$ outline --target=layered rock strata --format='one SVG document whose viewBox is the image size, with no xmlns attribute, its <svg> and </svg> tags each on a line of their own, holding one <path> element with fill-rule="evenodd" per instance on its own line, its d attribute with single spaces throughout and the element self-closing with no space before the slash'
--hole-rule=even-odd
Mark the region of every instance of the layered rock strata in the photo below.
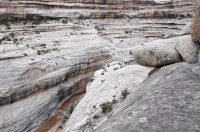
<svg viewBox="0 0 200 132">
<path fill-rule="evenodd" d="M 0 125 L 0 131 L 33 131 L 43 123 L 57 114 L 63 104 L 63 100 L 68 100 L 72 94 L 85 89 L 88 82 L 92 77 L 93 73 L 104 65 L 111 61 L 121 61 L 128 64 L 134 61 L 130 51 L 134 46 L 165 37 L 177 32 L 176 36 L 184 34 L 180 30 L 187 24 L 190 23 L 194 13 L 195 0 L 189 1 L 183 0 L 165 1 L 153 0 L 115 1 L 112 0 L 102 1 L 97 0 L 93 1 L 88 0 L 80 1 L 69 0 L 67 1 L 39 1 L 34 0 L 28 1 L 23 0 L 17 1 L 18 0 L 9 1 L 5 0 L 0 2 L 0 67 L 1 71 L 0 76 L 0 96 L 1 100 L 0 115 L 1 120 Z M 62 109 L 63 112 L 67 109 Z"/>
<path fill-rule="evenodd" d="M 15 38 L 22 41 L 18 42 L 19 43 L 5 39 L 0 46 L 2 50 L 0 65 L 1 71 L 0 84 L 1 107 L 0 112 L 1 114 L 0 131 L 29 131 L 35 129 L 58 112 L 63 103 L 63 100 L 70 98 L 72 94 L 81 89 L 85 89 L 87 84 L 91 79 L 94 72 L 109 62 L 111 57 L 110 50 L 104 46 L 105 44 L 98 36 L 93 28 L 76 26 L 71 25 L 64 31 L 63 26 L 49 27 L 37 26 L 36 28 L 42 30 L 42 33 L 35 33 L 35 31 L 27 30 L 22 30 L 19 25 L 15 25 L 15 34 L 13 39 Z M 76 32 L 82 33 L 82 38 L 77 39 Z M 66 36 L 70 33 L 70 37 Z M 56 28 L 59 31 L 55 31 Z M 61 110 L 65 111 L 66 109 Z M 6 32 L 2 34 L 8 33 Z M 26 28 L 30 27 L 23 27 Z"/>
<path fill-rule="evenodd" d="M 31 1 L 19 0 L 15 1 L 15 0 L 11 1 L 5 0 L 7 1 L 1 1 L 1 14 L 0 18 L 3 20 L 25 20 L 42 19 L 40 18 L 47 19 L 52 19 L 66 17 L 77 18 L 82 15 L 86 18 L 104 19 L 107 18 L 121 18 L 125 17 L 134 18 L 161 18 L 163 19 L 168 18 L 168 19 L 180 17 L 191 17 L 193 11 L 193 7 L 196 1 L 194 0 L 190 1 L 182 0 L 175 0 L 172 2 L 169 0 L 162 1 L 156 0 L 116 0 L 118 1 L 110 0 L 92 0 L 58 1 L 46 0 L 48 1 L 29 0 Z M 179 10 L 183 8 L 187 10 Z"/>
</svg>

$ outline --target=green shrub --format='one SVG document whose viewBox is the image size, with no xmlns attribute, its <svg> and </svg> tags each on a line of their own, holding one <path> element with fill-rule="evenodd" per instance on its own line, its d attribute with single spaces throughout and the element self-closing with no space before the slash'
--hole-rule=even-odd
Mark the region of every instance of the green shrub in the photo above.
<svg viewBox="0 0 200 132">
<path fill-rule="evenodd" d="M 78 19 L 81 20 L 85 20 L 90 18 L 83 16 L 85 15 L 79 15 Z"/>
<path fill-rule="evenodd" d="M 61 121 L 63 124 L 67 121 L 66 120 L 65 118 L 62 118 Z"/>
<path fill-rule="evenodd" d="M 111 111 L 113 107 L 111 106 L 114 105 L 110 102 L 107 102 L 100 105 L 100 106 L 102 110 L 102 113 L 106 113 Z"/>
<path fill-rule="evenodd" d="M 96 105 L 93 105 L 94 110 L 96 107 Z"/>
<path fill-rule="evenodd" d="M 70 116 L 74 110 L 74 106 L 72 104 L 69 109 L 69 110 Z"/>
<path fill-rule="evenodd" d="M 35 20 L 31 23 L 34 25 L 38 25 L 42 23 L 42 20 L 38 19 Z"/>
<path fill-rule="evenodd" d="M 63 19 L 62 22 L 63 24 L 67 24 L 68 22 L 68 20 L 67 19 Z"/>
<path fill-rule="evenodd" d="M 93 118 L 94 119 L 98 119 L 100 117 L 98 115 L 94 115 Z"/>
<path fill-rule="evenodd" d="M 115 104 L 119 101 L 117 99 L 113 99 L 112 102 L 112 104 Z"/>
<path fill-rule="evenodd" d="M 61 125 L 59 125 L 58 128 L 61 129 L 64 127 Z"/>
<path fill-rule="evenodd" d="M 127 91 L 129 90 L 126 89 L 121 92 L 122 98 L 122 99 L 126 99 L 126 97 L 131 93 Z"/>
</svg>

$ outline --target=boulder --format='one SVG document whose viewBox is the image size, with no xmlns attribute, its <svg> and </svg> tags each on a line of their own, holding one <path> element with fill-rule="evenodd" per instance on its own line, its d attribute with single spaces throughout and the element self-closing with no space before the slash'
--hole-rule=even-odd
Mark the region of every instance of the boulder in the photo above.
<svg viewBox="0 0 200 132">
<path fill-rule="evenodd" d="M 190 35 L 186 35 L 184 36 L 176 37 L 167 39 L 157 40 L 156 40 L 152 42 L 148 42 L 142 45 L 136 47 L 131 50 L 133 51 L 131 51 L 137 63 L 144 66 L 151 67 L 159 67 L 171 64 L 180 62 L 185 61 L 189 63 L 196 63 L 198 60 L 198 52 L 199 48 L 193 43 L 191 38 Z"/>
<path fill-rule="evenodd" d="M 200 96 L 200 87 L 199 89 L 200 81 L 200 68 L 199 64 L 192 65 L 184 63 L 180 63 L 167 66 L 160 69 L 143 82 L 138 89 L 130 94 L 127 98 L 110 116 L 96 131 L 97 132 L 147 132 L 145 131 L 152 132 L 175 132 L 182 131 L 180 132 L 199 131 L 200 129 L 200 108 L 199 104 Z"/>
<path fill-rule="evenodd" d="M 200 3 L 199 1 L 197 8 L 196 9 L 196 13 L 194 21 L 192 27 L 192 31 L 191 33 L 192 39 L 195 43 L 196 42 L 200 43 Z"/>
</svg>

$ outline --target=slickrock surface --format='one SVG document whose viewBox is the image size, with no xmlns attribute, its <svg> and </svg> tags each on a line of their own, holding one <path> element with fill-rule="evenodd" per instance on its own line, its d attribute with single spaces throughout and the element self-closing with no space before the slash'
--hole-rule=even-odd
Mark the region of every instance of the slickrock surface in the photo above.
<svg viewBox="0 0 200 132">
<path fill-rule="evenodd" d="M 117 106 L 124 100 L 122 92 L 126 90 L 128 91 L 126 92 L 132 92 L 136 90 L 138 85 L 146 78 L 148 74 L 151 69 L 137 65 L 129 65 L 127 66 L 122 63 L 120 63 L 114 62 L 116 63 L 111 63 L 107 65 L 102 69 L 95 72 L 93 79 L 93 80 L 87 87 L 86 94 L 76 107 L 69 119 L 68 123 L 66 125 L 65 132 L 91 131 L 95 129 L 109 116 L 109 112 L 105 113 L 102 113 L 101 104 L 108 102 L 112 102 L 112 108 L 113 110 L 115 106 Z"/>
<path fill-rule="evenodd" d="M 47 31 L 43 30 L 43 33 L 37 35 L 34 31 L 28 30 L 17 31 L 17 25 L 15 31 L 18 38 L 23 38 L 21 43 L 18 45 L 11 43 L 6 43 L 9 41 L 4 41 L 2 45 L 0 45 L 2 49 L 2 58 L 0 64 L 1 71 L 0 78 L 0 94 L 1 115 L 0 131 L 28 131 L 33 129 L 40 125 L 44 121 L 57 112 L 63 99 L 67 97 L 67 98 L 79 88 L 85 89 L 87 84 L 91 79 L 94 71 L 101 68 L 104 65 L 109 62 L 110 55 L 109 51 L 96 33 L 96 29 L 92 28 L 82 27 L 76 26 L 76 29 L 71 26 L 64 30 L 62 23 L 61 25 L 62 31 L 57 31 L 53 30 L 54 23 L 50 28 L 52 29 Z M 76 31 L 84 34 L 81 38 L 77 38 L 77 36 L 73 35 Z M 71 37 L 62 37 L 68 33 Z M 47 26 L 43 26 L 39 29 L 48 28 Z M 23 105 L 28 108 L 24 110 Z M 20 113 L 16 114 L 15 110 Z M 52 90 L 51 94 L 47 94 Z M 37 101 L 34 97 L 37 96 Z M 34 101 L 34 104 L 29 103 Z M 41 98 L 46 101 L 38 99 Z M 19 121 L 24 119 L 26 121 Z M 23 114 L 23 116 L 19 115 Z"/>
<path fill-rule="evenodd" d="M 128 97 L 112 114 L 107 121 L 102 124 L 95 132 L 131 132 L 140 131 L 142 132 L 147 131 L 151 132 L 160 131 L 180 131 L 184 132 L 193 131 L 200 131 L 200 112 L 199 114 L 200 109 L 199 105 L 200 97 L 200 90 L 199 85 L 200 81 L 200 68 L 199 64 L 193 65 L 183 63 L 179 63 L 164 67 L 144 81 L 140 87 L 135 91 L 131 93 Z"/>
<path fill-rule="evenodd" d="M 69 99 L 71 95 L 81 89 L 85 89 L 88 83 L 92 78 L 94 72 L 110 62 L 115 61 L 119 61 L 128 64 L 134 61 L 131 50 L 135 46 L 158 39 L 162 39 L 171 36 L 176 36 L 183 35 L 182 29 L 190 22 L 194 15 L 196 0 L 176 0 L 172 1 L 168 0 L 111 0 L 69 0 L 65 1 L 41 0 L 0 0 L 0 94 L 0 131 L 33 131 L 59 111 L 63 104 L 63 100 Z"/>
</svg>

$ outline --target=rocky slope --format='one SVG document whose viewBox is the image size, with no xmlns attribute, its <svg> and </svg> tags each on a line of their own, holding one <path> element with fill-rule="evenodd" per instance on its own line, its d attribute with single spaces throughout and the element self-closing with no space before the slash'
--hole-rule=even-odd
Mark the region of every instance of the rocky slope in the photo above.
<svg viewBox="0 0 200 132">
<path fill-rule="evenodd" d="M 116 63 L 111 63 L 107 65 L 103 68 L 102 69 L 95 72 L 92 82 L 87 86 L 86 94 L 83 98 L 78 104 L 70 117 L 68 123 L 67 121 L 66 128 L 63 130 L 67 132 L 88 131 L 94 131 L 94 129 L 98 128 L 102 122 L 104 122 L 109 115 L 110 112 L 124 100 L 129 93 L 135 91 L 137 88 L 144 80 L 148 75 L 148 74 L 151 69 L 152 68 L 148 68 L 137 65 L 126 65 L 122 63 L 120 63 L 114 62 Z"/>
<path fill-rule="evenodd" d="M 33 131 L 42 124 L 54 120 L 54 122 L 43 131 L 47 131 L 58 125 L 59 120 L 63 117 L 67 108 L 66 102 L 77 93 L 84 93 L 86 87 L 88 83 L 92 78 L 94 72 L 110 62 L 115 61 L 120 61 L 130 65 L 134 60 L 133 53 L 130 52 L 132 48 L 138 45 L 158 39 L 182 35 L 181 29 L 187 24 L 191 22 L 191 19 L 194 15 L 194 10 L 195 0 L 188 1 L 184 0 L 165 1 L 141 0 L 103 0 L 105 1 L 96 0 L 92 1 L 88 0 L 47 1 L 37 0 L 0 0 L 0 67 L 1 71 L 0 76 L 0 131 Z M 36 130 L 42 131 L 40 128 Z"/>
<path fill-rule="evenodd" d="M 195 62 L 192 64 L 180 63 L 168 65 L 175 62 L 168 63 L 168 60 L 174 60 L 173 58 L 166 56 L 171 54 L 168 45 L 170 48 L 174 47 L 169 40 L 160 41 L 155 41 L 146 45 L 139 49 L 139 51 L 146 55 L 145 53 L 149 54 L 149 58 L 138 53 L 137 54 L 137 62 L 147 66 L 153 66 L 161 64 L 164 64 L 162 68 L 154 70 L 154 73 L 143 82 L 141 86 L 139 86 L 137 90 L 131 93 L 128 97 L 118 108 L 114 110 L 110 117 L 100 127 L 95 130 L 97 132 L 119 132 L 124 131 L 128 132 L 139 131 L 180 131 L 184 132 L 193 131 L 200 131 L 199 119 L 200 115 L 199 111 L 200 109 L 199 105 L 200 93 L 199 85 L 200 75 L 199 58 L 198 60 L 199 48 L 195 49 L 195 51 L 188 54 L 183 55 L 179 53 L 183 60 L 185 55 L 189 57 L 195 53 Z M 182 48 L 175 50 L 186 54 L 190 48 L 185 49 L 186 52 L 182 52 L 185 46 L 193 46 L 195 43 L 198 48 L 199 46 L 198 40 L 200 39 L 198 35 L 200 31 L 194 28 L 199 24 L 199 12 L 200 6 L 198 5 L 196 10 L 196 16 L 193 25 L 191 37 L 189 36 L 181 36 L 185 39 L 189 37 L 189 42 L 186 44 L 182 42 L 181 45 L 175 48 Z M 163 42 L 166 47 L 162 54 L 161 51 L 163 44 Z M 172 42 L 177 43 L 178 38 Z M 149 59 L 156 60 L 151 63 Z M 159 62 L 165 62 L 168 64 L 161 63 Z M 152 50 L 153 47 L 157 50 Z M 169 54 L 165 54 L 166 51 Z M 161 42 L 160 44 L 157 42 Z"/>
<path fill-rule="evenodd" d="M 128 97 L 112 114 L 106 122 L 101 125 L 96 131 L 99 132 L 119 132 L 123 131 L 128 132 L 143 131 L 180 131 L 184 132 L 193 131 L 200 131 L 200 124 L 199 126 L 200 119 L 200 109 L 199 105 L 200 95 L 199 83 L 200 77 L 200 69 L 199 64 L 192 65 L 190 64 L 180 63 L 164 67 L 160 69 L 154 74 L 147 79 L 137 90 L 131 93 Z"/>
</svg>

